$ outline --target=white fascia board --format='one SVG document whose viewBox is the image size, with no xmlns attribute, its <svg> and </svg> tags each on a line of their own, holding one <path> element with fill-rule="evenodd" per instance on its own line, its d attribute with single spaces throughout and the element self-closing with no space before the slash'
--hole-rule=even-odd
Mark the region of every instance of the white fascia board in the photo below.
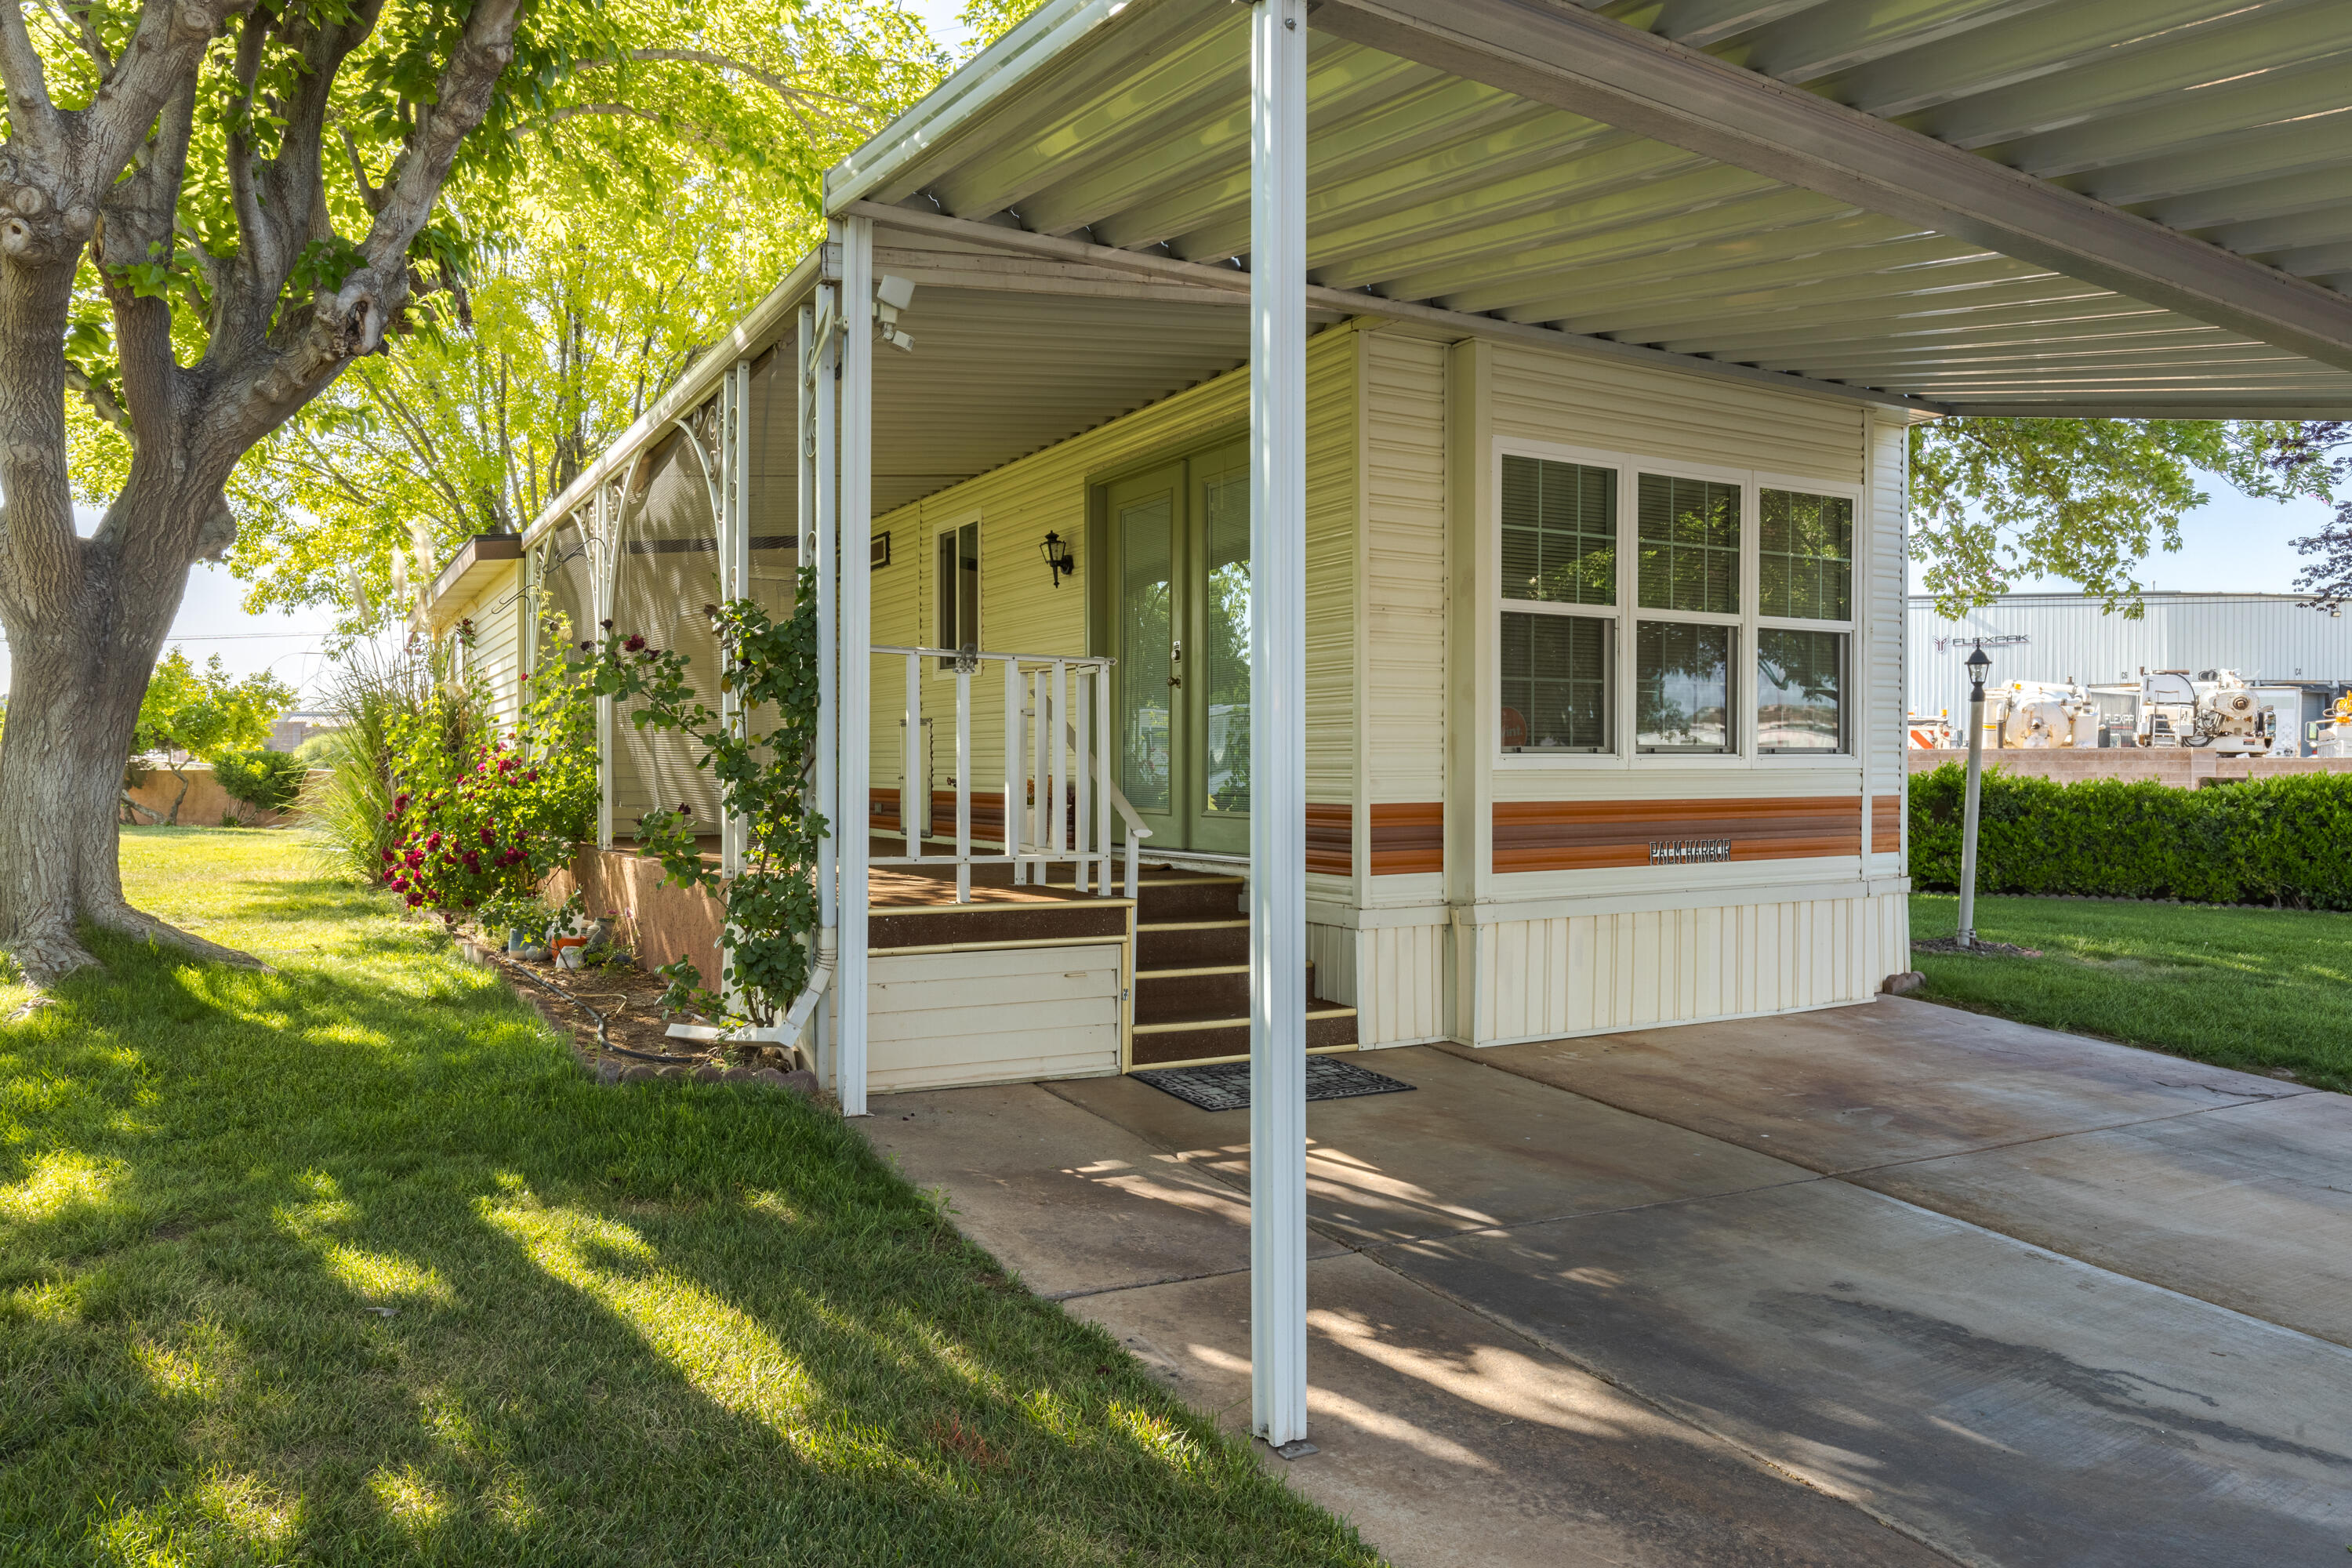
<svg viewBox="0 0 2352 1568">
<path fill-rule="evenodd" d="M 782 333 L 815 286 L 826 256 L 823 246 L 812 251 L 720 341 L 691 366 L 674 384 L 598 455 L 565 489 L 549 502 L 522 533 L 525 552 L 595 492 L 596 486 L 630 462 L 647 444 L 665 437 L 675 419 L 709 396 L 728 371 L 739 361 L 760 352 Z"/>
<path fill-rule="evenodd" d="M 1898 408 L 1930 417 L 1945 412 L 1942 404 L 1894 393 L 1761 370 L 1483 316 L 1471 315 L 1360 292 L 1310 286 L 1306 291 L 1309 310 L 1412 323 L 1453 339 L 1481 337 L 1585 357 L 1642 363 L 1663 369 L 1851 402 Z M 1238 268 L 1108 247 L 917 210 L 857 202 L 845 214 L 871 217 L 879 226 L 992 246 L 1020 253 L 1088 264 L 1173 283 L 1180 282 L 1247 297 L 1251 274 Z"/>
<path fill-rule="evenodd" d="M 1922 134 L 1577 6 L 1517 0 L 1325 0 L 1312 19 L 1318 30 L 1715 158 L 1864 208 L 1920 225 L 2258 339 L 2332 366 L 2352 370 L 2352 299 Z"/>
<path fill-rule="evenodd" d="M 826 216 L 838 216 L 910 162 L 929 153 L 1085 37 L 1118 16 L 1137 0 L 1049 0 L 824 174 Z"/>
</svg>

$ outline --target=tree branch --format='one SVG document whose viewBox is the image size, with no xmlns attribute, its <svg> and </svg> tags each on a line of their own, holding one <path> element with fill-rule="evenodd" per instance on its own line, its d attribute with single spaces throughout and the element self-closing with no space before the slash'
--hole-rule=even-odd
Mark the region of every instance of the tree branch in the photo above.
<svg viewBox="0 0 2352 1568">
<path fill-rule="evenodd" d="M 50 98 L 44 67 L 26 23 L 19 0 L 7 0 L 0 5 L 0 82 L 5 82 L 14 135 L 23 137 L 27 149 L 48 166 L 52 176 L 65 174 L 66 152 L 65 121 Z"/>
<path fill-rule="evenodd" d="M 110 389 L 93 378 L 80 366 L 68 359 L 65 367 L 65 383 L 68 390 L 81 396 L 96 416 L 122 434 L 136 451 L 139 437 L 134 424 Z"/>
<path fill-rule="evenodd" d="M 89 21 L 88 0 L 78 7 L 65 4 L 60 0 L 46 0 L 46 4 L 57 14 L 61 24 L 75 37 L 100 68 L 102 77 L 111 71 L 114 63 Z"/>
</svg>

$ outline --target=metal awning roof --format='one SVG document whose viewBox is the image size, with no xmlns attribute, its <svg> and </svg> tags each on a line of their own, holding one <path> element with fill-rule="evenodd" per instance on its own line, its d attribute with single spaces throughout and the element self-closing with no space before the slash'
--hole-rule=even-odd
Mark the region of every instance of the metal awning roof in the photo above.
<svg viewBox="0 0 2352 1568">
<path fill-rule="evenodd" d="M 1475 319 L 1595 348 L 1622 344 L 1964 412 L 2274 416 L 2352 414 L 2352 34 L 2343 0 L 1319 0 L 1310 17 L 1308 277 L 1322 308 Z M 832 211 L 863 201 L 992 227 L 1011 245 L 1054 237 L 1099 261 L 1245 267 L 1248 239 L 1246 9 L 1223 0 L 1054 0 L 828 174 Z"/>
</svg>

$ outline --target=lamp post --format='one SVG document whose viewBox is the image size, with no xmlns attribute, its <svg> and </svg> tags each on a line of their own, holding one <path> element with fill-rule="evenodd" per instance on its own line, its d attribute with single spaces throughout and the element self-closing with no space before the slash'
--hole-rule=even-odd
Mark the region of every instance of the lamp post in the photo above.
<svg viewBox="0 0 2352 1568">
<path fill-rule="evenodd" d="M 1962 950 L 1975 947 L 1974 914 L 1984 720 L 1986 699 L 1984 679 L 1991 662 L 1980 645 L 1975 647 L 1965 663 L 1970 678 L 1969 759 L 1967 770 L 1957 943 Z"/>
</svg>

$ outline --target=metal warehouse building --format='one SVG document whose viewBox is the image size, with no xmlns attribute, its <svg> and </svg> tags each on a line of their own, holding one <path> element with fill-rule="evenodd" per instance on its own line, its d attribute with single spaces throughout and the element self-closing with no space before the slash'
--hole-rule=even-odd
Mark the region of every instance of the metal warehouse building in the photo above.
<svg viewBox="0 0 2352 1568">
<path fill-rule="evenodd" d="M 2352 618 L 2307 607 L 2296 595 L 2147 593 L 2140 620 L 2105 612 L 2098 598 L 2078 594 L 2011 594 L 1955 621 L 1937 614 L 1932 596 L 1914 595 L 1908 603 L 1908 692 L 1913 712 L 1963 714 L 1969 691 L 1963 663 L 1973 638 L 2020 638 L 2017 643 L 1991 647 L 1992 679 L 2135 681 L 2141 669 L 2230 668 L 2259 686 L 2305 688 L 2305 710 L 2295 726 L 2317 715 L 2324 698 L 2352 685 Z"/>
</svg>

